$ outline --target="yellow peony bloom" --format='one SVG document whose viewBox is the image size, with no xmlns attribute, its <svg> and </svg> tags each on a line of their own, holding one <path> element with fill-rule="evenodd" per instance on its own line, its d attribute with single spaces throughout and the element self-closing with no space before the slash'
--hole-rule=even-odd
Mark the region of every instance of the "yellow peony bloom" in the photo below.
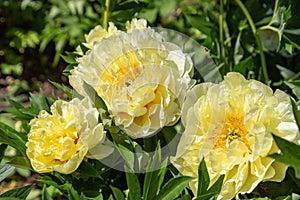
<svg viewBox="0 0 300 200">
<path fill-rule="evenodd" d="M 93 87 L 97 93 L 105 102 L 114 119 L 116 125 L 123 127 L 127 134 L 133 138 L 147 137 L 164 127 L 174 125 L 178 120 L 181 114 L 182 103 L 186 93 L 193 83 L 191 79 L 192 71 L 192 62 L 190 57 L 183 53 L 181 49 L 174 44 L 166 42 L 160 34 L 151 29 L 146 27 L 145 21 L 134 20 L 127 24 L 128 31 L 119 33 L 106 38 L 95 44 L 92 49 L 88 53 L 78 60 L 79 64 L 75 69 L 71 71 L 70 84 L 81 94 L 86 95 L 82 85 L 85 82 Z"/>
<path fill-rule="evenodd" d="M 102 41 L 104 39 L 121 32 L 122 31 L 118 30 L 114 23 L 110 22 L 109 23 L 108 30 L 104 29 L 102 26 L 98 25 L 89 32 L 85 37 L 86 42 L 84 43 L 83 43 L 87 48 L 92 49 L 95 44 Z M 135 18 L 131 20 L 133 21 L 127 21 L 126 26 L 127 32 L 130 32 L 135 29 L 145 29 L 147 25 L 147 21 L 144 19 L 137 19 Z M 83 53 L 80 49 L 80 47 L 77 47 L 76 50 L 78 53 L 82 55 Z"/>
<path fill-rule="evenodd" d="M 82 100 L 76 98 L 69 102 L 58 100 L 51 106 L 51 115 L 42 109 L 37 118 L 32 119 L 30 123 L 31 129 L 28 135 L 27 150 L 27 155 L 31 162 L 32 167 L 38 172 L 41 173 L 56 171 L 65 174 L 73 173 L 78 167 L 90 149 L 95 147 L 105 139 L 105 133 L 102 124 L 98 123 L 98 111 L 92 107 L 90 101 L 86 98 Z"/>
<path fill-rule="evenodd" d="M 182 122 L 185 128 L 177 150 L 177 154 L 173 161 L 174 166 L 184 175 L 198 177 L 197 170 L 201 159 L 204 158 L 206 163 L 212 185 L 223 173 L 225 177 L 220 195 L 219 194 L 218 199 L 230 199 L 239 194 L 250 193 L 261 181 L 282 181 L 285 176 L 286 166 L 267 156 L 273 153 L 280 152 L 274 141 L 271 133 L 290 141 L 298 143 L 300 137 L 299 132 L 293 113 L 289 96 L 278 89 L 274 94 L 271 88 L 255 80 L 247 80 L 241 75 L 233 72 L 228 74 L 220 84 L 206 83 L 200 84 L 194 87 L 187 95 L 183 108 Z M 189 184 L 195 196 L 197 193 L 197 178 Z"/>
</svg>

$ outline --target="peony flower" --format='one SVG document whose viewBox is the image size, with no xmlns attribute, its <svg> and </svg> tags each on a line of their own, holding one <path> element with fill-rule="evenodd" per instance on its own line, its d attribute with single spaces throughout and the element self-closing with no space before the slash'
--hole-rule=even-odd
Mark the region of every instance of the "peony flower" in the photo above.
<svg viewBox="0 0 300 200">
<path fill-rule="evenodd" d="M 86 98 L 82 100 L 76 98 L 68 102 L 59 99 L 51 106 L 51 114 L 50 114 L 44 110 L 40 111 L 38 117 L 31 120 L 30 123 L 31 129 L 28 135 L 27 150 L 27 155 L 31 162 L 32 166 L 37 172 L 42 173 L 56 171 L 65 174 L 73 173 L 78 167 L 91 148 L 95 147 L 105 139 L 105 133 L 102 124 L 98 123 L 98 111 L 92 107 L 90 101 Z"/>
<path fill-rule="evenodd" d="M 237 73 L 228 73 L 220 84 L 204 83 L 198 85 L 188 92 L 183 108 L 182 122 L 185 128 L 178 146 L 177 153 L 174 159 L 174 166 L 184 175 L 196 177 L 199 164 L 202 158 L 205 160 L 212 185 L 223 173 L 225 176 L 221 192 L 217 199 L 230 199 L 239 194 L 250 193 L 261 181 L 282 181 L 285 176 L 287 166 L 267 156 L 280 151 L 273 140 L 272 133 L 280 137 L 293 142 L 298 143 L 300 137 L 297 125 L 295 121 L 289 95 L 277 89 L 274 94 L 271 88 L 255 80 L 247 80 L 241 75 Z M 197 193 L 197 178 L 189 184 L 195 196 Z"/>
<path fill-rule="evenodd" d="M 118 30 L 114 23 L 110 22 L 109 23 L 108 30 L 104 29 L 102 26 L 98 25 L 89 32 L 85 37 L 86 42 L 84 43 L 83 43 L 87 48 L 92 49 L 94 45 L 95 44 L 102 41 L 104 39 L 121 32 L 122 31 Z M 137 19 L 135 18 L 131 21 L 126 23 L 126 26 L 127 32 L 131 32 L 131 30 L 136 29 L 145 29 L 147 25 L 147 23 L 145 19 Z M 76 51 L 81 55 L 84 53 L 80 50 L 80 47 L 77 47 Z"/>
<path fill-rule="evenodd" d="M 115 124 L 122 127 L 128 135 L 134 138 L 146 137 L 152 135 L 163 127 L 174 125 L 178 120 L 181 114 L 182 104 L 186 91 L 194 84 L 191 78 L 192 72 L 192 62 L 190 57 L 182 52 L 180 48 L 174 44 L 166 42 L 162 35 L 147 27 L 144 21 L 133 20 L 131 23 L 127 23 L 128 32 L 120 32 L 104 39 L 99 42 L 94 44 L 93 48 L 85 55 L 78 60 L 79 64 L 75 69 L 71 71 L 70 84 L 81 94 L 86 95 L 82 84 L 85 82 L 94 88 L 97 93 L 104 101 L 114 119 Z"/>
</svg>

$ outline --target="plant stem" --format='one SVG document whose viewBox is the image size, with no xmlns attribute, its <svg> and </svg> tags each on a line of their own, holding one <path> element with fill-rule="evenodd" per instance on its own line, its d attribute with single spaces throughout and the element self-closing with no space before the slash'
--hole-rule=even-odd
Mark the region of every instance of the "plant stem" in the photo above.
<svg viewBox="0 0 300 200">
<path fill-rule="evenodd" d="M 235 0 L 238 5 L 246 17 L 249 23 L 254 36 L 259 50 L 260 57 L 263 74 L 264 78 L 266 83 L 269 84 L 269 80 L 267 68 L 266 61 L 264 53 L 262 44 L 260 38 L 257 33 L 257 30 L 251 16 L 248 11 L 244 4 L 240 1 L 242 0 Z"/>
<path fill-rule="evenodd" d="M 108 26 L 108 17 L 110 6 L 109 8 L 110 4 L 110 0 L 106 0 L 105 3 L 105 9 L 103 17 L 103 28 L 107 30 Z"/>
<path fill-rule="evenodd" d="M 223 75 L 225 74 L 227 70 L 226 71 L 225 55 L 224 43 L 223 28 L 223 13 L 224 15 L 223 6 L 223 0 L 220 0 L 220 7 L 219 24 L 219 36 L 220 42 L 221 56 L 220 56 L 222 61 L 225 63 L 223 70 Z"/>
</svg>

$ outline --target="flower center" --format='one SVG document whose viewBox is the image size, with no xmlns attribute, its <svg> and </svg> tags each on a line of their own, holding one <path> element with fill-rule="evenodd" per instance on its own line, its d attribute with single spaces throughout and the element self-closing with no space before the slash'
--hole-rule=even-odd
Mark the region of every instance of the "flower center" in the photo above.
<svg viewBox="0 0 300 200">
<path fill-rule="evenodd" d="M 125 54 L 121 56 L 112 63 L 103 74 L 101 80 L 101 82 L 112 84 L 112 85 L 117 84 L 122 85 L 126 85 L 130 84 L 130 81 L 133 81 L 141 72 L 142 71 L 141 64 L 138 57 L 137 53 L 133 51 L 130 52 Z"/>
<path fill-rule="evenodd" d="M 217 148 L 222 148 L 226 150 L 229 146 L 232 141 L 237 140 L 244 142 L 247 146 L 249 149 L 250 145 L 246 137 L 246 136 L 248 132 L 244 124 L 244 116 L 236 115 L 226 115 L 225 121 L 221 132 L 214 146 L 215 150 Z"/>
</svg>

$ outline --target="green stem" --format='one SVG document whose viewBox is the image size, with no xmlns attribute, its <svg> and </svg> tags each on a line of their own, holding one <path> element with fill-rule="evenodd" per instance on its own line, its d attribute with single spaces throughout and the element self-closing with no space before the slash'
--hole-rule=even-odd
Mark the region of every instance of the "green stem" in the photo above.
<svg viewBox="0 0 300 200">
<path fill-rule="evenodd" d="M 238 5 L 246 17 L 249 23 L 254 36 L 259 50 L 261 63 L 263 74 L 264 78 L 266 83 L 269 84 L 269 80 L 267 68 L 266 61 L 264 53 L 262 44 L 260 38 L 257 33 L 257 30 L 251 16 L 248 11 L 244 4 L 240 1 L 242 0 L 235 0 Z"/>
<path fill-rule="evenodd" d="M 220 0 L 220 8 L 219 25 L 219 36 L 221 47 L 220 45 L 221 51 L 221 60 L 225 63 L 225 52 L 224 45 L 223 24 L 223 13 L 224 15 L 223 6 L 223 0 Z M 223 70 L 223 74 L 227 73 L 226 72 L 226 64 L 225 64 Z"/>
<path fill-rule="evenodd" d="M 110 4 L 110 0 L 106 0 L 105 3 L 105 9 L 103 17 L 103 28 L 107 30 L 108 26 L 108 18 L 109 12 L 110 6 L 109 8 Z"/>
</svg>

